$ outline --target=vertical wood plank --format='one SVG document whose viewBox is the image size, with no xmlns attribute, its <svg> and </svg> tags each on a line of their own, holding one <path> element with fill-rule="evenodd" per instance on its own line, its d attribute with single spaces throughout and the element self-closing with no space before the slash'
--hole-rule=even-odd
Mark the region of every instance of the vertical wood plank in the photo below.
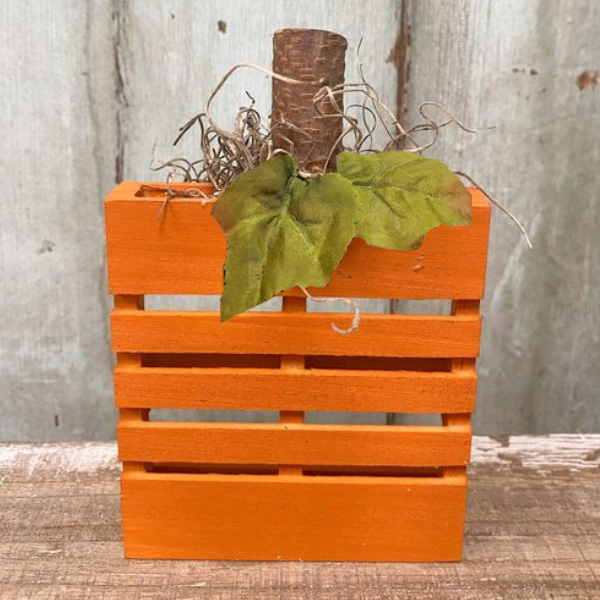
<svg viewBox="0 0 600 600">
<path fill-rule="evenodd" d="M 110 405 L 109 363 L 100 202 L 118 172 L 129 178 L 144 179 L 155 140 L 157 159 L 172 155 L 169 145 L 178 124 L 202 108 L 202 100 L 223 71 L 240 58 L 268 65 L 271 29 L 286 25 L 328 27 L 349 37 L 352 51 L 361 35 L 368 75 L 391 106 L 397 94 L 398 66 L 394 61 L 401 2 L 384 0 L 374 12 L 366 3 L 333 1 L 317 10 L 304 0 L 291 7 L 255 2 L 251 11 L 239 0 L 227 3 L 206 2 L 202 13 L 180 0 L 149 6 L 144 2 L 89 3 L 6 0 L 0 7 L 4 38 L 0 90 L 7 108 L 0 116 L 5 134 L 0 142 L 6 173 L 0 198 L 0 269 L 12 288 L 0 301 L 4 337 L 0 357 L 5 370 L 1 385 L 2 396 L 20 400 L 0 423 L 0 437 L 17 440 L 110 437 L 114 422 Z M 483 382 L 476 422 L 480 431 L 596 431 L 600 422 L 595 406 L 600 351 L 593 339 L 595 307 L 600 299 L 595 273 L 600 262 L 600 247 L 595 243 L 599 197 L 598 178 L 591 177 L 600 156 L 598 87 L 579 85 L 582 73 L 599 68 L 600 50 L 594 36 L 600 25 L 600 6 L 583 0 L 519 3 L 519 19 L 514 21 L 515 6 L 486 0 L 445 3 L 424 0 L 410 3 L 408 15 L 411 29 L 409 118 L 415 119 L 419 101 L 432 99 L 444 102 L 472 126 L 499 125 L 474 137 L 449 132 L 434 154 L 452 166 L 464 168 L 488 186 L 532 230 L 536 251 L 528 253 L 513 229 L 499 215 L 494 224 L 481 368 Z M 243 101 L 245 88 L 268 102 L 268 80 L 250 73 L 241 75 L 226 88 L 216 110 L 221 118 Z M 503 403 L 493 401 L 501 390 Z"/>
<path fill-rule="evenodd" d="M 173 158 L 172 142 L 179 126 L 201 110 L 209 94 L 227 70 L 235 63 L 248 62 L 267 67 L 271 64 L 272 33 L 282 27 L 314 27 L 339 32 L 349 40 L 346 80 L 356 80 L 356 48 L 362 37 L 361 57 L 370 80 L 390 106 L 395 106 L 397 70 L 389 58 L 394 48 L 398 30 L 398 0 L 379 0 L 377 11 L 359 0 L 333 0 L 317 7 L 306 0 L 293 3 L 274 3 L 267 0 L 255 0 L 251 7 L 243 0 L 205 0 L 202 11 L 184 0 L 167 0 L 149 8 L 146 2 L 135 0 L 123 6 L 122 74 L 128 102 L 124 115 L 124 131 L 127 141 L 125 152 L 124 177 L 138 179 L 147 174 L 153 146 L 156 142 L 155 158 Z M 270 108 L 270 79 L 257 71 L 241 70 L 222 89 L 214 105 L 214 116 L 226 126 L 231 125 L 235 108 L 248 102 L 246 90 L 253 95 L 261 112 L 268 115 Z M 183 154 L 197 151 L 195 139 L 180 147 Z"/>
<path fill-rule="evenodd" d="M 306 298 L 298 297 L 286 297 L 282 299 L 282 312 L 293 313 L 301 313 L 306 312 Z M 281 355 L 281 369 L 288 370 L 305 369 L 305 357 L 293 355 Z M 304 422 L 304 411 L 280 411 L 280 423 L 300 423 Z M 291 465 L 281 465 L 279 469 L 280 475 L 302 475 L 303 470 L 301 466 Z"/>
<path fill-rule="evenodd" d="M 431 155 L 473 175 L 526 225 L 533 239 L 534 251 L 529 251 L 515 228 L 498 212 L 492 226 L 487 294 L 483 307 L 485 323 L 479 367 L 481 384 L 475 420 L 477 433 L 546 433 L 556 431 L 594 432 L 600 427 L 597 401 L 600 384 L 600 346 L 592 332 L 598 330 L 600 244 L 597 240 L 600 210 L 600 179 L 595 175 L 600 158 L 600 86 L 579 88 L 578 78 L 584 71 L 600 69 L 600 3 L 583 0 L 536 0 L 505 3 L 492 0 L 465 0 L 445 3 L 430 0 L 411 3 L 411 66 L 409 116 L 416 122 L 419 102 L 433 99 L 451 108 L 466 124 L 475 127 L 497 126 L 473 136 L 448 129 Z"/>
<path fill-rule="evenodd" d="M 144 310 L 144 296 L 140 295 L 116 295 L 114 299 L 115 310 Z M 127 423 L 131 422 L 148 421 L 150 409 L 128 408 L 119 408 L 119 424 Z M 140 353 L 117 353 L 117 367 L 125 369 L 129 367 L 141 367 L 142 362 Z M 138 472 L 142 472 L 147 471 L 144 463 L 133 462 L 129 461 L 123 461 L 122 465 L 123 473 Z"/>
<path fill-rule="evenodd" d="M 116 122 L 115 73 L 111 3 L 39 0 L 3 0 L 0 4 L 0 96 L 3 105 L 0 114 L 0 155 L 2 186 L 0 194 L 0 337 L 0 403 L 0 439 L 13 441 L 85 439 L 108 439 L 114 436 L 114 411 L 111 398 L 110 351 L 108 336 L 108 305 L 104 261 L 103 198 L 115 182 Z"/>
<path fill-rule="evenodd" d="M 452 303 L 452 314 L 456 315 L 477 317 L 480 313 L 480 301 L 476 300 L 457 300 Z M 472 415 L 470 413 L 442 414 L 442 420 L 444 425 L 457 428 L 467 428 L 470 432 L 471 428 Z M 475 374 L 476 368 L 476 358 L 457 358 L 452 360 L 452 372 L 470 372 Z M 443 467 L 443 473 L 444 477 L 463 477 L 466 482 L 466 467 Z"/>
</svg>

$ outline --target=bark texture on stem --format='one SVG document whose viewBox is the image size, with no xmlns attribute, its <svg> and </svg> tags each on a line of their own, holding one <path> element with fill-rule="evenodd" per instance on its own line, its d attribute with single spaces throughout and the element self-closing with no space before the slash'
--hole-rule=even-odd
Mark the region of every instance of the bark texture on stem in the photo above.
<svg viewBox="0 0 600 600">
<path fill-rule="evenodd" d="M 344 83 L 345 59 L 347 40 L 341 35 L 327 31 L 311 29 L 283 29 L 275 32 L 273 42 L 273 71 L 307 83 L 291 84 L 273 79 L 272 100 L 272 111 L 273 141 L 276 148 L 284 149 L 298 159 L 300 169 L 309 172 L 319 172 L 333 169 L 338 151 L 334 151 L 328 162 L 330 153 L 343 131 L 343 118 L 331 116 L 337 112 L 327 98 L 319 102 L 317 111 L 312 98 L 322 86 L 333 87 Z M 339 96 L 336 100 L 339 107 L 343 110 L 343 99 Z"/>
</svg>

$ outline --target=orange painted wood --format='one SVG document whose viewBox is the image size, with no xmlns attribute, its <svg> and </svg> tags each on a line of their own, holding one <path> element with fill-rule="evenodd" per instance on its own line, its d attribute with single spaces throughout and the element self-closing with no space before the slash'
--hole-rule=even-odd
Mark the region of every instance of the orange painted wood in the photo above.
<svg viewBox="0 0 600 600">
<path fill-rule="evenodd" d="M 461 559 L 466 487 L 466 478 L 313 477 L 198 475 L 132 473 L 122 477 L 123 531 L 126 557 L 133 558 L 253 560 L 356 561 L 386 561 L 421 562 L 457 561 Z"/>
<path fill-rule="evenodd" d="M 143 294 L 221 294 L 226 245 L 220 227 L 197 199 L 173 198 L 159 220 L 165 192 L 130 183 L 119 186 L 105 201 L 110 292 L 117 294 L 112 320 L 113 345 L 118 357 L 115 379 L 116 402 L 120 410 L 118 433 L 120 458 L 125 462 L 122 483 L 123 526 L 126 556 L 144 558 L 188 558 L 260 560 L 460 561 L 467 481 L 465 466 L 469 460 L 480 328 L 478 301 L 483 295 L 490 208 L 478 192 L 473 192 L 473 226 L 432 229 L 419 251 L 391 252 L 354 241 L 326 289 L 311 290 L 314 295 L 377 298 L 440 298 L 457 300 L 453 316 L 363 315 L 359 332 L 345 337 L 331 331 L 331 321 L 344 324 L 350 315 L 304 313 L 305 299 L 297 289 L 285 293 L 283 313 L 247 313 L 222 324 L 215 312 L 143 311 Z M 377 426 L 309 425 L 302 423 L 305 410 L 436 413 L 442 415 L 444 426 Z M 153 408 L 205 408 L 280 411 L 280 424 L 148 422 L 148 411 Z"/>
<path fill-rule="evenodd" d="M 304 370 L 306 365 L 306 360 L 304 355 L 281 355 L 280 360 L 280 369 L 283 374 L 290 372 L 296 372 Z M 307 297 L 286 297 L 282 299 L 282 313 L 303 314 L 307 312 Z M 279 416 L 280 423 L 303 423 L 305 419 L 305 415 L 303 411 L 291 410 L 285 410 L 285 407 L 280 407 Z M 301 476 L 303 471 L 301 467 L 295 465 L 281 464 L 279 470 L 279 475 L 292 475 Z"/>
<path fill-rule="evenodd" d="M 144 309 L 144 297 L 137 295 L 118 295 L 114 297 L 114 304 L 117 309 L 124 309 L 138 311 Z M 149 411 L 147 408 L 121 407 L 119 410 L 119 423 L 127 421 L 147 421 L 149 417 Z M 126 354 L 117 354 L 117 361 L 116 368 L 125 369 L 136 369 L 141 367 L 141 355 L 138 353 L 128 353 Z M 122 466 L 123 472 L 144 471 L 145 469 L 143 463 L 129 462 L 124 462 Z"/>
<path fill-rule="evenodd" d="M 460 316 L 480 317 L 480 300 L 455 300 L 452 306 L 452 314 Z M 451 365 L 452 372 L 456 374 L 467 375 L 472 375 L 476 374 L 476 359 L 471 357 L 460 357 L 452 360 Z M 471 427 L 471 413 L 462 413 L 454 414 L 442 413 L 442 420 L 445 426 L 457 427 Z M 466 466 L 464 467 L 444 467 L 444 475 L 462 475 L 466 474 Z"/>
<path fill-rule="evenodd" d="M 412 466 L 464 465 L 469 461 L 471 427 L 415 426 L 315 425 L 288 423 L 267 424 L 259 423 L 150 422 L 121 422 L 118 427 L 119 455 L 122 461 L 252 464 Z"/>
<path fill-rule="evenodd" d="M 156 218 L 163 204 L 162 199 L 136 197 L 142 184 L 129 182 L 120 185 L 108 196 L 105 203 L 109 288 L 112 294 L 222 294 L 222 270 L 226 254 L 226 241 L 217 223 L 210 215 L 211 205 L 203 207 L 197 199 L 173 198 L 161 219 Z M 337 297 L 478 299 L 483 296 L 490 211 L 490 207 L 478 191 L 471 190 L 473 201 L 473 225 L 469 227 L 439 227 L 429 232 L 421 248 L 410 252 L 393 251 L 369 246 L 362 240 L 354 240 L 328 285 L 324 288 L 310 290 L 313 295 Z M 299 290 L 291 290 L 289 295 L 303 295 Z"/>
<path fill-rule="evenodd" d="M 472 412 L 474 405 L 477 378 L 475 373 L 455 373 L 391 371 L 298 370 L 217 368 L 213 369 L 181 368 L 116 368 L 114 375 L 116 405 L 120 407 L 153 408 L 270 410 L 303 411 L 352 411 L 377 412 L 434 413 Z"/>
<path fill-rule="evenodd" d="M 476 357 L 479 352 L 480 322 L 479 317 L 402 315 L 380 315 L 370 314 L 362 316 L 359 331 L 350 335 L 341 335 L 331 330 L 331 322 L 343 323 L 350 315 L 327 313 L 294 314 L 247 312 L 221 324 L 218 312 L 139 311 L 115 310 L 112 316 L 112 341 L 114 350 L 118 352 L 226 353 L 305 354 L 321 355 L 425 357 Z"/>
</svg>

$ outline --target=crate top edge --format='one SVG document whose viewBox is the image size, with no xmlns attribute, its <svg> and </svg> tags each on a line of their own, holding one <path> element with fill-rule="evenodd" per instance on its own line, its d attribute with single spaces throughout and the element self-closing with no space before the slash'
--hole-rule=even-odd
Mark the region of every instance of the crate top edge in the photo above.
<svg viewBox="0 0 600 600">
<path fill-rule="evenodd" d="M 164 191 L 168 188 L 164 182 L 148 181 L 126 181 L 117 185 L 105 198 L 105 203 L 126 201 L 139 202 L 162 202 L 167 198 L 160 195 L 160 191 Z M 170 188 L 178 191 L 187 190 L 199 190 L 204 192 L 211 202 L 214 198 L 214 187 L 208 182 L 201 183 L 175 183 L 169 184 Z M 488 200 L 480 190 L 471 187 L 467 187 L 471 195 L 473 208 L 489 208 L 490 204 Z M 199 202 L 200 198 L 196 196 L 191 197 L 173 196 L 168 201 L 179 203 Z M 156 195 L 148 196 L 141 195 L 144 189 L 157 193 Z"/>
</svg>

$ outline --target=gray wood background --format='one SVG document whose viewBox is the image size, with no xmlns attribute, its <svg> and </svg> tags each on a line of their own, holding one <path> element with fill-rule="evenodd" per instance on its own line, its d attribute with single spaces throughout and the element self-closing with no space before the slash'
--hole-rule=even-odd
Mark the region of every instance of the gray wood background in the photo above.
<svg viewBox="0 0 600 600">
<path fill-rule="evenodd" d="M 270 65 L 270 34 L 281 26 L 311 26 L 336 30 L 349 38 L 351 53 L 364 37 L 362 57 L 370 79 L 390 105 L 397 105 L 414 122 L 420 101 L 438 99 L 475 127 L 498 126 L 475 136 L 449 131 L 433 155 L 472 174 L 523 220 L 533 237 L 536 251 L 530 252 L 501 214 L 494 215 L 476 426 L 477 433 L 600 432 L 600 135 L 600 86 L 594 86 L 594 71 L 600 70 L 600 3 L 589 0 L 456 0 L 450 3 L 431 0 L 331 0 L 326 3 L 228 0 L 145 2 L 141 0 L 3 0 L 0 4 L 0 282 L 0 440 L 106 439 L 113 437 L 115 418 L 112 402 L 103 226 L 103 197 L 119 179 L 150 179 L 149 160 L 172 157 L 170 143 L 178 126 L 200 110 L 210 90 L 228 67 L 241 60 Z M 224 118 L 244 100 L 243 90 L 251 91 L 265 107 L 269 97 L 269 80 L 260 74 L 243 72 L 222 92 L 217 113 Z M 399 305 L 369 304 L 371 310 L 397 310 Z"/>
</svg>

